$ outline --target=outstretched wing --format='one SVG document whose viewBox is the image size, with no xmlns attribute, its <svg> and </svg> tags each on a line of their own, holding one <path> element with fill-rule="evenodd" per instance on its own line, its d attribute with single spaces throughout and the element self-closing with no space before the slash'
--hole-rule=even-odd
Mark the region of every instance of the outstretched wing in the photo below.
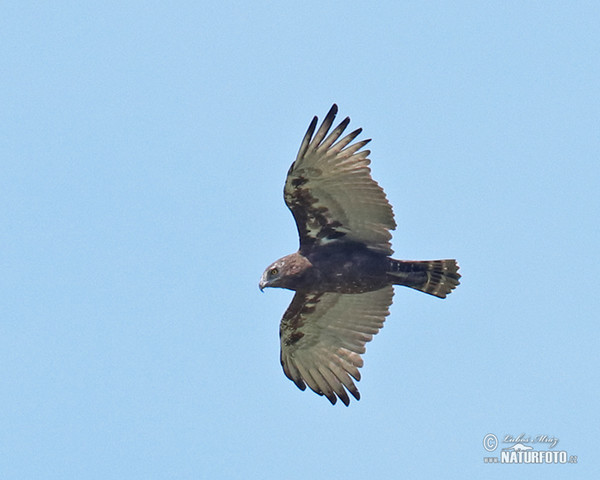
<svg viewBox="0 0 600 480">
<path fill-rule="evenodd" d="M 319 395 L 325 395 L 332 404 L 336 403 L 338 396 L 347 407 L 349 401 L 348 390 L 357 400 L 361 397 L 351 377 L 357 381 L 361 379 L 358 369 L 364 365 L 361 356 L 365 351 L 365 345 L 382 327 L 393 297 L 393 287 L 388 286 L 376 291 L 358 294 L 320 293 L 296 293 L 281 322 L 280 329 L 281 351 L 281 363 L 286 376 L 290 379 L 303 391 L 307 385 Z"/>
<path fill-rule="evenodd" d="M 346 118 L 328 135 L 337 112 L 335 103 L 326 116 L 313 138 L 318 119 L 314 117 L 302 142 L 297 158 L 289 169 L 284 190 L 285 201 L 292 212 L 298 228 L 300 239 L 300 250 L 304 252 L 316 246 L 335 241 L 351 241 L 363 243 L 373 250 L 389 255 L 393 254 L 390 243 L 391 235 L 389 231 L 396 228 L 392 210 L 383 190 L 371 177 L 368 157 L 370 150 L 360 151 L 370 140 L 350 144 L 363 130 L 358 129 L 340 139 L 350 120 Z"/>
</svg>

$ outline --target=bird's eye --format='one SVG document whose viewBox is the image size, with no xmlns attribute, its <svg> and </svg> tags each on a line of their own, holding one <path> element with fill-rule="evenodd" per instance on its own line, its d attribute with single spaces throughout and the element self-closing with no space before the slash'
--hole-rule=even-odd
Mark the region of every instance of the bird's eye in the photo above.
<svg viewBox="0 0 600 480">
<path fill-rule="evenodd" d="M 272 268 L 270 271 L 270 274 L 273 275 L 273 276 L 278 274 L 279 272 L 280 271 L 276 268 Z"/>
</svg>

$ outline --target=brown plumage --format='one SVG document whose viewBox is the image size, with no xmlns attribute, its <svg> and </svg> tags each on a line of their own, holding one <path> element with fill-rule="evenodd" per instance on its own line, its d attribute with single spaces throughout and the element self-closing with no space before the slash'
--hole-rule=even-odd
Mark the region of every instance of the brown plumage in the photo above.
<svg viewBox="0 0 600 480">
<path fill-rule="evenodd" d="M 276 261 L 265 270 L 259 284 L 261 290 L 267 287 L 288 288 L 296 293 L 280 324 L 281 362 L 285 373 L 302 391 L 308 386 L 318 394 L 326 396 L 333 405 L 339 397 L 345 405 L 349 404 L 348 392 L 358 400 L 360 395 L 353 380 L 359 381 L 365 345 L 382 327 L 393 297 L 393 285 L 403 285 L 444 299 L 460 282 L 456 260 L 406 261 L 391 258 L 390 231 L 396 227 L 391 206 L 381 188 L 370 176 L 368 150 L 361 150 L 370 140 L 351 143 L 362 131 L 358 129 L 340 139 L 350 120 L 346 118 L 329 134 L 338 109 L 334 103 L 315 135 L 318 118 L 314 117 L 303 140 L 296 159 L 289 169 L 284 190 L 284 198 L 296 221 L 300 239 L 299 251 Z"/>
</svg>

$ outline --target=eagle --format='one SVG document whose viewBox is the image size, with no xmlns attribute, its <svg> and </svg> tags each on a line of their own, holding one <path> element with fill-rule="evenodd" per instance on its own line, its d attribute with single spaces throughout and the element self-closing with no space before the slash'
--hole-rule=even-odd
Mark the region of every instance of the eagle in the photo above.
<svg viewBox="0 0 600 480">
<path fill-rule="evenodd" d="M 303 139 L 297 156 L 288 171 L 284 189 L 284 200 L 292 213 L 298 229 L 300 245 L 297 252 L 283 257 L 268 266 L 260 279 L 259 288 L 275 287 L 293 290 L 295 294 L 280 323 L 280 359 L 285 375 L 304 391 L 307 384 L 314 392 L 325 397 L 334 405 L 338 398 L 347 406 L 350 402 L 349 393 L 358 401 L 360 394 L 354 382 L 359 380 L 365 346 L 382 327 L 393 298 L 393 285 L 403 285 L 443 299 L 460 283 L 457 260 L 412 261 L 392 259 L 391 232 L 396 226 L 392 209 L 382 188 L 371 178 L 369 150 L 362 150 L 371 140 L 353 141 L 363 130 L 359 128 L 342 137 L 350 121 L 348 116 L 330 132 L 338 110 L 334 103 L 317 131 L 318 117 L 314 117 Z"/>
</svg>

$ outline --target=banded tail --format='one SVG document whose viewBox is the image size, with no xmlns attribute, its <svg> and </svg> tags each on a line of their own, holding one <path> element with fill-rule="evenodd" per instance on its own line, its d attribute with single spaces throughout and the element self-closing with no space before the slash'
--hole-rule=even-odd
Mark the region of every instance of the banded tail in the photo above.
<svg viewBox="0 0 600 480">
<path fill-rule="evenodd" d="M 459 267 L 455 259 L 424 261 L 406 261 L 391 259 L 390 268 L 388 275 L 394 285 L 403 285 L 444 299 L 460 282 L 459 280 L 461 276 L 458 272 Z"/>
</svg>

